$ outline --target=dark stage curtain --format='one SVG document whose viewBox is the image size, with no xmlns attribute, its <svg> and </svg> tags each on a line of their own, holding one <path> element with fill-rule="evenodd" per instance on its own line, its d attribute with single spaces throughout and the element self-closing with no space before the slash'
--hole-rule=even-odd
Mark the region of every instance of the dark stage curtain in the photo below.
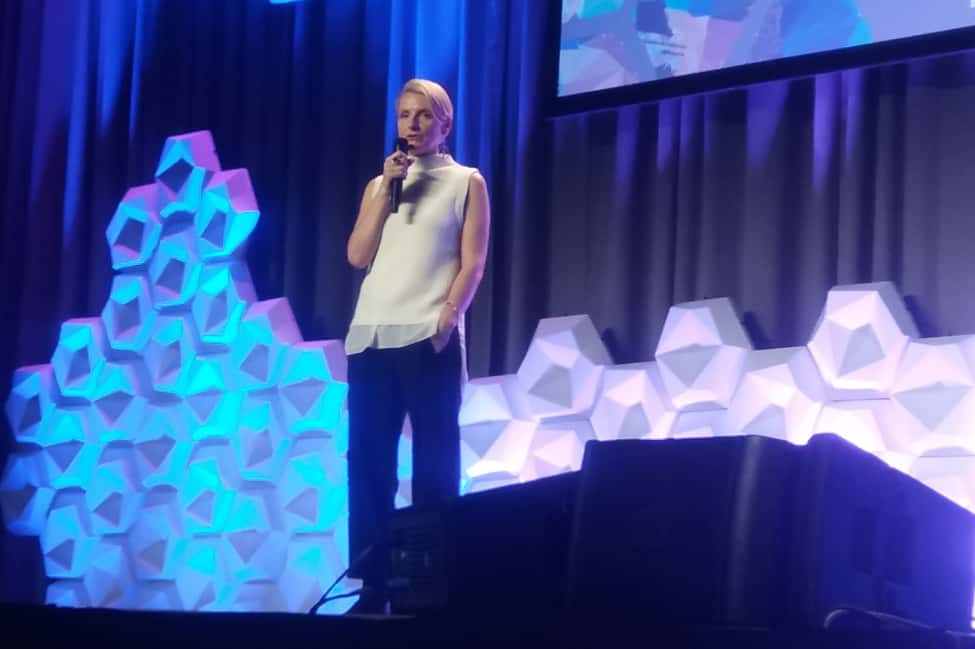
<svg viewBox="0 0 975 649">
<path fill-rule="evenodd" d="M 166 135 L 211 129 L 224 167 L 249 169 L 263 214 L 247 255 L 260 298 L 288 296 L 306 340 L 344 336 L 359 277 L 345 262 L 345 245 L 363 184 L 377 172 L 393 135 L 391 102 L 403 81 L 415 75 L 440 79 L 455 98 L 458 125 L 449 143 L 459 161 L 482 168 L 493 196 L 492 244 L 486 277 L 468 319 L 472 375 L 515 372 L 539 317 L 590 313 L 617 362 L 649 360 L 670 304 L 721 295 L 733 298 L 758 347 L 805 343 L 830 286 L 889 278 L 900 284 L 925 336 L 975 332 L 975 303 L 966 296 L 975 258 L 969 251 L 975 230 L 975 53 L 961 53 L 554 119 L 543 116 L 547 2 L 531 0 L 309 0 L 286 6 L 261 0 L 2 0 L 0 8 L 0 263 L 5 288 L 0 306 L 0 392 L 6 397 L 14 367 L 49 361 L 62 320 L 100 313 L 112 278 L 104 230 L 125 188 L 150 181 Z M 0 536 L 2 597 L 36 599 L 40 590 L 12 577 L 25 571 L 21 540 Z M 3 421 L 0 459 L 9 451 L 10 433 Z"/>
</svg>

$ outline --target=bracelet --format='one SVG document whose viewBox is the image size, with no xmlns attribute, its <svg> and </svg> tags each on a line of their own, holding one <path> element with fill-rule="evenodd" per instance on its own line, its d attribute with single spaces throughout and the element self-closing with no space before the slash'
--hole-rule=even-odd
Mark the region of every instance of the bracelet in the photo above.
<svg viewBox="0 0 975 649">
<path fill-rule="evenodd" d="M 459 311 L 457 307 L 452 301 L 448 300 L 447 299 L 444 303 L 445 305 L 450 307 L 454 312 L 455 314 Z"/>
</svg>

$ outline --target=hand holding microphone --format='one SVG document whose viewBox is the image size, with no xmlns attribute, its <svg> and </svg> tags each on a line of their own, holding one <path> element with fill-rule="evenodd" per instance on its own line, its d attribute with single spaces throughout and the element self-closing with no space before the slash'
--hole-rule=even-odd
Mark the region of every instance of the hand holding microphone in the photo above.
<svg viewBox="0 0 975 649">
<path fill-rule="evenodd" d="M 407 170 L 412 161 L 408 156 L 408 141 L 403 138 L 397 138 L 394 144 L 394 152 L 385 159 L 383 170 L 383 174 L 390 184 L 390 213 L 397 213 L 401 201 L 403 180 L 407 174 Z"/>
</svg>

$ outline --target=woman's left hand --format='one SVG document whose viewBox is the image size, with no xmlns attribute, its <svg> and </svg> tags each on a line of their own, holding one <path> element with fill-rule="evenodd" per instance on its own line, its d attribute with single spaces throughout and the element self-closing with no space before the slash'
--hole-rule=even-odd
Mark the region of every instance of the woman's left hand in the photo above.
<svg viewBox="0 0 975 649">
<path fill-rule="evenodd" d="M 435 352 L 439 353 L 445 348 L 457 323 L 457 313 L 454 307 L 448 302 L 443 305 L 440 314 L 436 333 L 431 338 L 431 342 L 434 348 Z"/>
</svg>

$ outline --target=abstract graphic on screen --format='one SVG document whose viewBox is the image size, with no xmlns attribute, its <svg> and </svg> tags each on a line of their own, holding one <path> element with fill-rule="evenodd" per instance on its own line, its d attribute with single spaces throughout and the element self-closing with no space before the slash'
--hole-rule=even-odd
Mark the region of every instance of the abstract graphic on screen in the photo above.
<svg viewBox="0 0 975 649">
<path fill-rule="evenodd" d="M 971 0 L 563 0 L 559 65 L 559 96 L 565 96 L 794 56 L 817 53 L 975 25 L 975 6 Z"/>
</svg>

